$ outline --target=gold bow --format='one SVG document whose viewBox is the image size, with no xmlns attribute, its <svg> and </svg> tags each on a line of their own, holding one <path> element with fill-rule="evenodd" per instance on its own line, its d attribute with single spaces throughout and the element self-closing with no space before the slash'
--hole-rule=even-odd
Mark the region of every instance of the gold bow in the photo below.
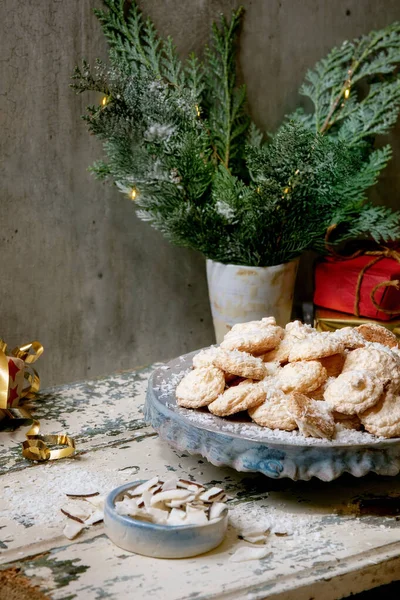
<svg viewBox="0 0 400 600">
<path fill-rule="evenodd" d="M 26 434 L 27 440 L 22 444 L 23 448 L 22 453 L 25 458 L 35 461 L 41 461 L 54 460 L 70 456 L 75 452 L 75 441 L 65 434 L 57 435 L 40 435 L 40 422 L 34 419 L 28 410 L 22 406 L 18 406 L 18 411 L 23 418 L 31 420 L 31 427 Z M 33 342 L 14 348 L 9 355 L 23 360 L 25 364 L 24 377 L 27 383 L 20 396 L 20 401 L 24 398 L 33 398 L 40 389 L 40 378 L 35 369 L 31 366 L 42 354 L 44 350 L 42 345 L 38 341 Z M 8 347 L 4 341 L 0 339 L 0 408 L 8 418 L 15 419 L 13 412 L 9 409 L 8 402 L 9 378 L 9 366 L 6 352 Z M 50 449 L 49 446 L 63 446 L 63 448 Z"/>
</svg>

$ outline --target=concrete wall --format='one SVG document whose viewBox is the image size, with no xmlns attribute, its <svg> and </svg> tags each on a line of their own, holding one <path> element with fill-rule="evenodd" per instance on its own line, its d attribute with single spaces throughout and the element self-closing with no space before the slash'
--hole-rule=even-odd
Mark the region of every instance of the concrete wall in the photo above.
<svg viewBox="0 0 400 600">
<path fill-rule="evenodd" d="M 2 176 L 0 248 L 2 279 L 0 334 L 11 346 L 37 338 L 44 344 L 46 352 L 39 364 L 43 385 L 75 380 L 170 357 L 212 342 L 212 334 L 203 259 L 194 253 L 170 247 L 159 234 L 137 219 L 131 203 L 111 187 L 96 182 L 85 170 L 100 154 L 100 145 L 88 135 L 79 117 L 89 99 L 75 96 L 68 88 L 70 72 L 82 56 L 90 61 L 105 54 L 105 44 L 92 10 L 101 0 L 3 1 L 0 6 L 1 25 L 0 98 Z M 286 112 L 298 105 L 297 90 L 306 71 L 335 44 L 400 19 L 400 3 L 396 0 L 243 0 L 246 12 L 241 41 L 240 72 L 248 87 L 251 114 L 259 125 L 272 131 Z M 212 19 L 238 5 L 237 0 L 143 0 L 141 4 L 163 34 L 172 34 L 182 54 L 203 47 Z M 379 201 L 398 205 L 400 152 L 400 135 L 390 137 L 396 157 L 373 196 Z M 309 298 L 311 262 L 304 260 L 297 298 Z"/>
</svg>

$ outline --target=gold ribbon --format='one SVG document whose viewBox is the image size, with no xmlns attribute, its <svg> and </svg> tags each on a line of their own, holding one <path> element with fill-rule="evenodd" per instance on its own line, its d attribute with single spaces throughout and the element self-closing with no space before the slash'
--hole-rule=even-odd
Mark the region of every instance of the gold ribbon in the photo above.
<svg viewBox="0 0 400 600">
<path fill-rule="evenodd" d="M 34 419 L 26 407 L 18 406 L 17 410 L 24 418 L 32 421 L 30 430 L 26 433 L 27 440 L 22 443 L 22 453 L 25 458 L 34 461 L 41 461 L 55 460 L 73 455 L 75 451 L 75 443 L 73 439 L 65 434 L 51 435 L 40 435 L 40 422 Z M 24 360 L 25 366 L 24 377 L 28 384 L 23 390 L 20 396 L 20 400 L 24 398 L 33 398 L 40 389 L 40 378 L 35 369 L 31 366 L 42 354 L 44 350 L 42 345 L 36 341 L 12 349 L 11 356 Z M 7 346 L 4 341 L 0 339 L 0 408 L 10 420 L 16 418 L 8 408 L 9 372 L 8 360 L 6 354 Z M 56 446 L 53 450 L 48 446 Z"/>
</svg>

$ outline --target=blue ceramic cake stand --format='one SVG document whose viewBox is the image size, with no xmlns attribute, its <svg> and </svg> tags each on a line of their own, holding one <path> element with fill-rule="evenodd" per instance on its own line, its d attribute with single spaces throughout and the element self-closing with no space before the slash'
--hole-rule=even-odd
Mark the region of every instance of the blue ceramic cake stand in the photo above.
<svg viewBox="0 0 400 600">
<path fill-rule="evenodd" d="M 383 475 L 397 475 L 400 470 L 400 438 L 390 439 L 378 438 L 367 433 L 348 430 L 339 431 L 334 441 L 303 437 L 299 432 L 284 432 L 258 426 L 244 413 L 225 418 L 214 416 L 205 409 L 191 410 L 178 407 L 176 403 L 175 388 L 184 375 L 191 367 L 194 352 L 175 359 L 156 369 L 150 377 L 145 407 L 145 417 L 162 439 L 178 450 L 200 455 L 216 466 L 230 466 L 238 471 L 259 472 L 273 478 L 287 477 L 293 480 L 309 480 L 312 476 L 328 482 L 347 472 L 359 478 L 371 472 Z"/>
</svg>

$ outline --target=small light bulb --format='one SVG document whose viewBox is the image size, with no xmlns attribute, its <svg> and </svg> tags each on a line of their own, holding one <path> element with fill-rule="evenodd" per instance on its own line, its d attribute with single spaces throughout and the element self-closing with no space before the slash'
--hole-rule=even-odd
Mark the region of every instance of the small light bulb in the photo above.
<svg viewBox="0 0 400 600">
<path fill-rule="evenodd" d="M 295 172 L 295 175 L 297 175 L 301 172 L 300 171 L 298 168 Z"/>
<path fill-rule="evenodd" d="M 130 196 L 131 200 L 135 200 L 137 196 L 137 190 L 134 188 L 133 187 L 130 193 Z"/>
<path fill-rule="evenodd" d="M 256 189 L 256 192 L 259 193 L 260 193 L 261 190 L 259 185 Z"/>
<path fill-rule="evenodd" d="M 350 88 L 347 88 L 344 93 L 345 100 L 346 99 L 348 99 L 350 95 Z"/>
<path fill-rule="evenodd" d="M 284 192 L 285 194 L 289 193 L 290 189 L 291 188 L 287 187 L 284 189 Z"/>
<path fill-rule="evenodd" d="M 200 117 L 200 113 L 201 114 L 199 106 L 196 104 L 195 106 L 196 112 L 198 117 Z"/>
<path fill-rule="evenodd" d="M 108 101 L 108 97 L 106 96 L 104 96 L 101 102 L 101 103 L 103 107 L 107 105 Z"/>
</svg>

